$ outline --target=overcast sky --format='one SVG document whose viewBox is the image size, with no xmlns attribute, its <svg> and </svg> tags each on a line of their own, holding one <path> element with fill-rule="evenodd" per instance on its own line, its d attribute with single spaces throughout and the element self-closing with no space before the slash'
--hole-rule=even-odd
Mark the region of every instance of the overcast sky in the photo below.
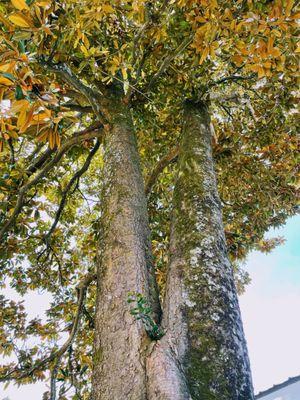
<svg viewBox="0 0 300 400">
<path fill-rule="evenodd" d="M 252 368 L 255 392 L 259 392 L 285 380 L 289 377 L 300 375 L 300 347 L 299 343 L 300 333 L 300 233 L 300 216 L 289 219 L 285 227 L 271 232 L 268 236 L 280 235 L 286 237 L 286 243 L 280 246 L 270 254 L 266 255 L 255 251 L 249 256 L 245 267 L 251 275 L 252 283 L 248 286 L 244 295 L 240 297 L 240 302 Z M 22 386 L 18 388 L 11 383 L 5 391 L 0 384 L 0 400 L 7 398 L 11 400 L 22 400 L 26 399 L 37 400 L 41 399 L 46 387 L 44 382 L 33 385 Z M 39 315 L 47 306 L 49 299 L 44 294 L 32 293 L 26 296 L 25 301 L 31 312 L 32 316 Z M 14 293 L 10 291 L 12 298 Z"/>
</svg>

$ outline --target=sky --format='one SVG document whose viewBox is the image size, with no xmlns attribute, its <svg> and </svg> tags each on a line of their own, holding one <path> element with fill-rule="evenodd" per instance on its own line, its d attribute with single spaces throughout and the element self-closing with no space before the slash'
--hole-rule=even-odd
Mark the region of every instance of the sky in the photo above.
<svg viewBox="0 0 300 400">
<path fill-rule="evenodd" d="M 259 252 L 254 252 L 248 257 L 246 269 L 251 275 L 252 281 L 240 299 L 240 303 L 252 369 L 254 385 L 256 393 L 269 388 L 275 384 L 280 383 L 293 376 L 300 375 L 300 346 L 299 342 L 300 336 L 300 215 L 290 219 L 284 227 L 269 232 L 267 237 L 281 236 L 285 237 L 286 242 L 268 254 L 263 254 Z"/>
<path fill-rule="evenodd" d="M 248 346 L 255 390 L 256 393 L 269 388 L 275 384 L 280 383 L 293 376 L 300 375 L 300 347 L 299 343 L 300 331 L 300 215 L 290 219 L 285 226 L 269 232 L 267 237 L 284 236 L 287 241 L 268 254 L 263 254 L 259 252 L 254 252 L 250 254 L 244 267 L 251 275 L 252 281 L 247 287 L 245 292 L 240 298 L 240 304 Z M 6 390 L 0 384 L 0 399 L 19 400 L 29 399 L 36 400 L 42 399 L 42 394 L 46 389 L 47 383 L 36 383 L 38 384 L 19 387 L 10 384 Z M 48 306 L 49 298 L 41 293 L 33 292 L 26 295 L 25 301 L 26 305 L 31 311 L 31 317 L 39 315 L 43 317 L 43 310 Z M 14 293 L 10 291 L 10 297 L 14 298 Z"/>
</svg>

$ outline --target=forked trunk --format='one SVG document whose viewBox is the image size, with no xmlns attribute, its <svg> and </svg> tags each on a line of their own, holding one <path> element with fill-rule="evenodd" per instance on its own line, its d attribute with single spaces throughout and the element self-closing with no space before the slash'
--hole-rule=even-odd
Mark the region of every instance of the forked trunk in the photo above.
<svg viewBox="0 0 300 400">
<path fill-rule="evenodd" d="M 137 149 L 129 112 L 123 105 L 116 107 L 112 130 L 106 138 L 104 207 L 102 218 L 101 261 L 98 271 L 98 290 L 96 314 L 93 386 L 92 400 L 253 400 L 253 393 L 250 369 L 232 268 L 227 256 L 220 202 L 218 194 L 212 156 L 210 122 L 206 106 L 201 103 L 187 103 L 185 108 L 183 137 L 180 150 L 178 173 L 174 194 L 169 267 L 163 318 L 164 335 L 159 341 L 151 343 L 142 325 L 133 319 L 127 303 L 128 293 L 133 292 L 142 293 L 150 302 L 155 312 L 159 309 L 152 266 L 146 203 Z"/>
<path fill-rule="evenodd" d="M 194 104 L 190 102 L 185 106 L 183 134 L 179 157 L 178 175 L 174 190 L 173 211 L 170 250 L 170 260 L 163 314 L 163 325 L 167 333 L 155 346 L 148 360 L 148 375 L 149 399 L 170 400 L 250 400 L 254 399 L 249 362 L 242 324 L 232 268 L 227 255 L 221 209 L 212 157 L 210 121 L 206 105 L 202 103 Z"/>
<path fill-rule="evenodd" d="M 136 322 L 130 313 L 130 309 L 127 300 L 130 292 L 139 292 L 152 302 L 152 306 L 157 309 L 155 286 L 153 275 L 146 202 L 136 142 L 129 111 L 124 105 L 116 103 L 112 105 L 113 118 L 111 131 L 107 135 L 105 143 L 105 174 L 102 221 L 101 225 L 103 229 L 100 240 L 100 262 L 98 268 L 98 285 L 95 321 L 94 366 L 92 389 L 92 400 L 142 400 L 147 398 L 146 390 L 145 351 L 149 341 L 144 328 L 140 322 Z"/>
</svg>

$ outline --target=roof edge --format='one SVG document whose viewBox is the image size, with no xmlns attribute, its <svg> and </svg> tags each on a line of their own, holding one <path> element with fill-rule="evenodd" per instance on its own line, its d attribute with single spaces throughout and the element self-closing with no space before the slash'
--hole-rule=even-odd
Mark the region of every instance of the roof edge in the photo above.
<svg viewBox="0 0 300 400">
<path fill-rule="evenodd" d="M 283 388 L 300 381 L 300 375 L 288 379 L 282 383 L 280 384 L 274 385 L 273 387 L 266 390 L 258 393 L 255 397 L 255 400 L 262 398 L 262 397 L 272 393 Z"/>
</svg>

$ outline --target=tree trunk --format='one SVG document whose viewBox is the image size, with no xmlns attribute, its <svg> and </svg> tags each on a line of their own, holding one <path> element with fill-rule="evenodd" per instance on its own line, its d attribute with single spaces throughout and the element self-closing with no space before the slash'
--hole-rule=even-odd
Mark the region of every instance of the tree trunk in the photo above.
<svg viewBox="0 0 300 400">
<path fill-rule="evenodd" d="M 92 386 L 92 400 L 140 400 L 147 399 L 145 360 L 145 351 L 150 342 L 141 323 L 135 321 L 130 312 L 130 307 L 127 301 L 130 292 L 139 292 L 152 304 L 153 309 L 159 310 L 152 263 L 146 202 L 136 141 L 132 125 L 130 111 L 122 104 L 115 102 L 111 107 L 112 122 L 110 131 L 105 140 L 105 161 L 103 207 L 101 219 L 102 232 L 100 239 L 100 253 L 98 271 L 98 284 L 95 321 L 94 368 Z"/>
<path fill-rule="evenodd" d="M 149 399 L 170 400 L 254 400 L 249 362 L 242 324 L 232 268 L 227 255 L 220 203 L 212 157 L 210 121 L 206 105 L 202 103 L 194 104 L 190 102 L 185 106 L 183 135 L 180 149 L 178 175 L 174 190 L 173 211 L 170 247 L 170 260 L 163 317 L 163 325 L 167 333 L 155 346 L 148 360 L 148 384 Z"/>
</svg>

